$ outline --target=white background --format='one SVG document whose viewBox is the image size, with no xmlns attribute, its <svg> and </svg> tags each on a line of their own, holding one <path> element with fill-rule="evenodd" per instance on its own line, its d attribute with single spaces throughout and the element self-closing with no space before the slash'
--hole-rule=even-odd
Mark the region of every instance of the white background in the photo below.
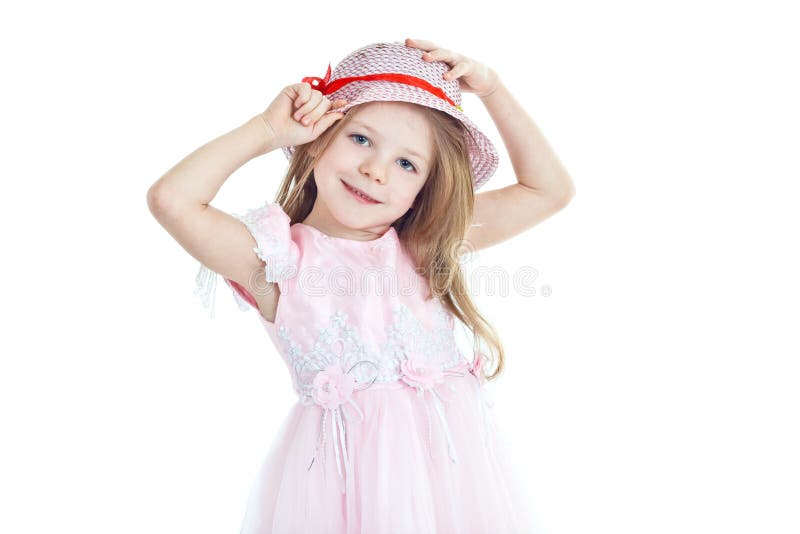
<svg viewBox="0 0 800 534">
<path fill-rule="evenodd" d="M 475 298 L 506 344 L 508 372 L 492 386 L 498 415 L 521 453 L 519 468 L 528 481 L 538 534 L 800 533 L 798 278 L 798 144 L 800 140 L 797 23 L 786 2 L 608 2 L 372 3 L 162 2 L 53 2 L 1 9 L 3 206 L 2 210 L 4 305 L 0 382 L 0 532 L 14 533 L 237 533 L 250 481 L 294 398 L 286 369 L 253 312 L 241 313 L 224 285 L 217 289 L 217 317 L 210 321 L 192 294 L 197 264 L 152 217 L 146 205 L 146 189 L 186 154 L 264 110 L 284 86 L 324 72 L 355 48 L 381 40 L 427 39 L 491 65 L 530 113 L 572 176 L 578 194 L 567 208 L 522 235 L 479 253 L 479 265 L 537 269 L 536 288 L 551 287 L 552 296 L 480 292 Z M 232 175 L 213 204 L 235 213 L 273 198 L 287 162 L 279 151 L 251 161 Z M 464 94 L 464 109 L 501 149 L 501 164 L 486 190 L 514 183 L 514 173 L 495 126 L 475 95 Z"/>
</svg>

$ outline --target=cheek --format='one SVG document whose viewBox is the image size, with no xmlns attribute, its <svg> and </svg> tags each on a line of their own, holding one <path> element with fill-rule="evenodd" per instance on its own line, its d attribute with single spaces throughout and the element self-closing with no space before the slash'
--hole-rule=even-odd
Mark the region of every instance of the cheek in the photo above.
<svg viewBox="0 0 800 534">
<path fill-rule="evenodd" d="M 421 188 L 413 187 L 415 188 L 402 188 L 394 192 L 393 197 L 393 203 L 399 208 L 406 210 L 412 206 Z"/>
<path fill-rule="evenodd" d="M 327 160 L 318 162 L 314 169 L 314 174 L 318 187 L 325 189 L 331 189 L 338 182 L 337 175 L 340 168 L 335 160 L 329 158 Z"/>
</svg>

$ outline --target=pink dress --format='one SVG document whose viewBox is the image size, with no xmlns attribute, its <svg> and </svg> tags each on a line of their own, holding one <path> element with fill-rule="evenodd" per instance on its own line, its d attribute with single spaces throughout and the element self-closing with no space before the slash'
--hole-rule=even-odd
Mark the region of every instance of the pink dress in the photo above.
<svg viewBox="0 0 800 534">
<path fill-rule="evenodd" d="M 245 224 L 258 245 L 253 250 L 266 265 L 267 280 L 278 283 L 281 293 L 274 324 L 256 314 L 288 367 L 298 399 L 287 415 L 254 480 L 240 534 L 357 533 L 371 534 L 532 533 L 528 502 L 491 412 L 482 370 L 483 354 L 467 359 L 456 345 L 453 317 L 436 297 L 426 301 L 428 282 L 419 275 L 393 227 L 374 241 L 359 241 L 329 236 L 309 225 L 293 223 L 278 204 L 270 203 L 237 216 Z M 258 309 L 252 296 L 236 282 L 225 279 L 242 310 Z"/>
</svg>

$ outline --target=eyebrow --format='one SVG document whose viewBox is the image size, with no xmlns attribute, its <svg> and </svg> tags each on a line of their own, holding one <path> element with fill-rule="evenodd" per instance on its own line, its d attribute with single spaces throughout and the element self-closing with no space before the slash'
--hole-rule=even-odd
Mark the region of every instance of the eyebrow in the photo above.
<svg viewBox="0 0 800 534">
<path fill-rule="evenodd" d="M 366 129 L 372 133 L 372 134 L 380 136 L 380 134 L 369 126 L 357 120 L 352 120 L 351 124 L 360 126 Z M 417 152 L 409 148 L 403 149 L 412 155 L 417 157 L 424 162 L 427 163 L 427 159 Z"/>
</svg>

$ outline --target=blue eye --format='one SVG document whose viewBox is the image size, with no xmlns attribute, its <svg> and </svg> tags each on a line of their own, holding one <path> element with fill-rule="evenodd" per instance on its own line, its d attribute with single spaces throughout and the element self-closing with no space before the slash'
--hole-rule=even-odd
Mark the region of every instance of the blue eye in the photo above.
<svg viewBox="0 0 800 534">
<path fill-rule="evenodd" d="M 348 137 L 354 138 L 357 137 L 367 139 L 365 136 L 358 134 L 353 134 Z M 357 144 L 361 145 L 362 144 L 357 142 Z"/>
<path fill-rule="evenodd" d="M 405 169 L 414 172 L 416 172 L 416 167 L 409 160 L 401 158 L 401 161 L 407 162 L 410 167 L 410 168 L 400 165 Z M 353 138 L 359 138 L 368 139 L 366 136 L 359 134 L 352 134 L 348 137 Z M 366 146 L 361 143 L 357 141 L 356 142 L 357 144 L 361 146 Z"/>
<path fill-rule="evenodd" d="M 411 171 L 415 171 L 416 169 L 416 167 L 410 162 L 408 160 L 402 159 L 402 161 L 404 161 L 408 163 L 411 167 L 410 169 Z M 406 168 L 405 166 L 404 168 Z"/>
</svg>

